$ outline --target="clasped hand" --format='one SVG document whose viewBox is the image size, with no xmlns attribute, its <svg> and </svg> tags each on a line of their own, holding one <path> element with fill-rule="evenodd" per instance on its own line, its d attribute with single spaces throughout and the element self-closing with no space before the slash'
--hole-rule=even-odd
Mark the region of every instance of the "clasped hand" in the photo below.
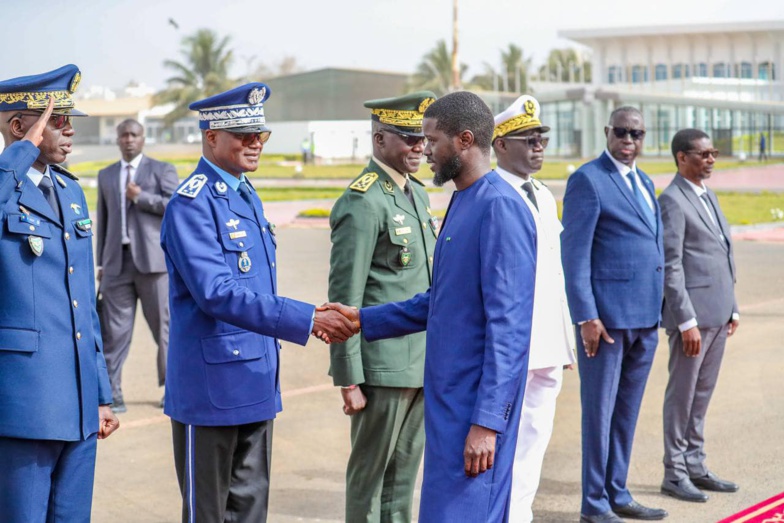
<svg viewBox="0 0 784 523">
<path fill-rule="evenodd" d="M 347 306 L 339 303 L 333 303 L 329 302 L 317 307 L 312 332 L 312 334 L 326 343 L 341 343 L 360 331 L 360 325 L 359 312 L 356 308 Z"/>
</svg>

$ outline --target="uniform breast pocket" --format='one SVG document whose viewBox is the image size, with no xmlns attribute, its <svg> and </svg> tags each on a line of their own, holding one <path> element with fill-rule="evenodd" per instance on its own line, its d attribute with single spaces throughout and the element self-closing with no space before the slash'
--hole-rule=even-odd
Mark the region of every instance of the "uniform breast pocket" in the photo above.
<svg viewBox="0 0 784 523">
<path fill-rule="evenodd" d="M 257 250 L 253 249 L 255 243 L 253 238 L 248 235 L 246 231 L 236 231 L 221 233 L 221 241 L 224 251 L 224 255 L 227 263 L 232 270 L 233 275 L 237 278 L 249 278 L 258 275 L 258 260 L 255 259 Z"/>
<path fill-rule="evenodd" d="M 205 374 L 210 402 L 217 408 L 228 409 L 242 407 L 267 401 L 273 394 L 275 386 L 271 373 L 267 348 L 271 340 L 261 335 L 247 331 L 235 331 L 229 333 L 202 338 L 201 343 L 203 357 L 205 364 Z"/>
<path fill-rule="evenodd" d="M 9 233 L 9 238 L 13 241 L 18 242 L 20 251 L 23 256 L 29 256 L 32 258 L 43 255 L 46 251 L 47 242 L 51 240 L 52 234 L 51 224 L 41 220 L 31 215 L 21 214 L 13 214 L 8 216 L 6 227 Z"/>
<path fill-rule="evenodd" d="M 420 259 L 423 255 L 420 251 L 418 241 L 411 227 L 391 227 L 388 232 L 389 242 L 386 259 L 389 267 L 402 270 L 407 269 L 411 269 L 419 266 L 424 262 Z"/>
</svg>

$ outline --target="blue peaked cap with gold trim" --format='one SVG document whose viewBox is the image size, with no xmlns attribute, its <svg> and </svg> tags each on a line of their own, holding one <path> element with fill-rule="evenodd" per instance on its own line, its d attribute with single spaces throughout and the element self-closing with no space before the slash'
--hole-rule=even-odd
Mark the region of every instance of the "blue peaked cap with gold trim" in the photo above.
<svg viewBox="0 0 784 523">
<path fill-rule="evenodd" d="M 0 81 L 0 112 L 24 110 L 41 111 L 46 109 L 50 97 L 55 98 L 54 113 L 75 116 L 87 116 L 76 109 L 72 96 L 75 92 L 81 80 L 81 74 L 79 69 L 76 65 L 70 64 L 45 73 L 14 78 Z"/>
<path fill-rule="evenodd" d="M 199 128 L 205 130 L 223 130 L 235 133 L 253 133 L 267 131 L 263 107 L 263 102 L 267 100 L 271 93 L 270 87 L 260 82 L 252 82 L 190 104 L 189 109 L 199 112 Z"/>
</svg>

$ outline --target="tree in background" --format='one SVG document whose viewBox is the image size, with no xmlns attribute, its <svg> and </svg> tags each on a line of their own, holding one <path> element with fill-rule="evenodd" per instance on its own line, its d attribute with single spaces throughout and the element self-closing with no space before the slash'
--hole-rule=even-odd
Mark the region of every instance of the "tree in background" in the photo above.
<svg viewBox="0 0 784 523">
<path fill-rule="evenodd" d="M 229 78 L 229 70 L 234 58 L 233 51 L 228 48 L 230 40 L 229 36 L 221 38 L 214 31 L 207 29 L 199 29 L 193 34 L 182 39 L 181 48 L 182 62 L 174 60 L 164 60 L 164 66 L 175 73 L 167 81 L 168 87 L 155 95 L 155 103 L 175 103 L 175 108 L 165 116 L 164 120 L 167 125 L 171 125 L 177 120 L 190 114 L 188 105 L 195 101 L 224 91 L 236 85 L 236 82 Z"/>
<path fill-rule="evenodd" d="M 584 82 L 586 83 L 591 81 L 591 62 L 582 56 L 575 49 L 569 48 L 564 49 L 555 49 L 551 50 L 546 63 L 539 68 L 539 80 L 553 82 Z"/>
<path fill-rule="evenodd" d="M 434 48 L 424 55 L 409 83 L 408 90 L 432 90 L 437 96 L 442 96 L 450 91 L 450 87 L 452 83 L 452 57 L 451 52 L 447 47 L 446 42 L 442 39 L 437 42 Z M 461 64 L 459 74 L 462 84 L 462 78 L 467 68 L 466 64 Z"/>
<path fill-rule="evenodd" d="M 510 43 L 506 49 L 500 51 L 500 65 L 497 69 L 488 63 L 484 63 L 484 73 L 473 77 L 470 84 L 474 87 L 485 90 L 521 93 L 529 92 L 528 83 L 528 73 L 531 66 L 531 57 L 525 58 L 522 48 L 514 44 Z"/>
</svg>

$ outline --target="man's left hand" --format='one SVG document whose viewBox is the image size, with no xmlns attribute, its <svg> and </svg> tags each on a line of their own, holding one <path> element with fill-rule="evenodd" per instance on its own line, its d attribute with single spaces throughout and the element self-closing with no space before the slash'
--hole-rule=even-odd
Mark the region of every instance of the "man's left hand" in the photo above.
<svg viewBox="0 0 784 523">
<path fill-rule="evenodd" d="M 109 437 L 114 431 L 118 429 L 120 424 L 119 420 L 112 411 L 110 405 L 99 406 L 99 426 L 98 439 L 104 439 Z"/>
<path fill-rule="evenodd" d="M 133 182 L 129 182 L 126 187 L 126 198 L 129 200 L 134 201 L 140 194 L 142 192 L 141 187 Z"/>
<path fill-rule="evenodd" d="M 728 336 L 732 336 L 735 332 L 737 329 L 739 325 L 739 320 L 733 319 L 728 323 L 728 329 L 727 334 Z"/>
<path fill-rule="evenodd" d="M 485 472 L 493 467 L 497 433 L 491 429 L 477 425 L 472 425 L 465 441 L 464 455 L 465 471 L 466 476 L 471 477 L 476 477 L 480 474 Z"/>
</svg>

